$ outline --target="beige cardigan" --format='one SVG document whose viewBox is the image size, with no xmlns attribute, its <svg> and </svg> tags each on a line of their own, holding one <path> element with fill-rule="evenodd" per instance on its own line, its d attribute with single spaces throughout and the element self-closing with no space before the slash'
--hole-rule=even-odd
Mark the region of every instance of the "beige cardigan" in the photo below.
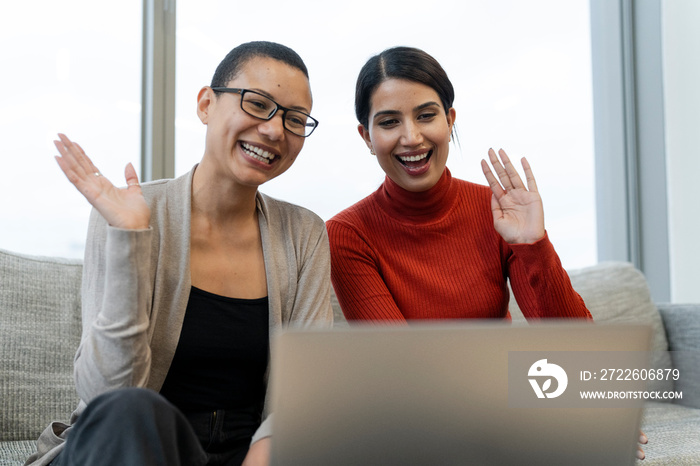
<svg viewBox="0 0 700 466">
<path fill-rule="evenodd" d="M 143 184 L 143 191 L 151 210 L 151 227 L 147 230 L 125 230 L 109 227 L 103 218 L 93 209 L 89 224 L 82 280 L 82 337 L 74 362 L 76 389 L 81 401 L 71 417 L 71 425 L 92 399 L 110 390 L 125 387 L 143 387 L 159 391 L 165 379 L 177 346 L 191 286 L 189 265 L 191 196 L 193 171 L 174 180 L 162 180 Z M 330 260 L 327 234 L 323 221 L 309 210 L 257 193 L 257 204 L 267 280 L 271 337 L 281 328 L 292 326 L 297 327 L 328 326 L 332 325 L 332 310 L 330 302 Z M 54 421 L 42 434 L 37 443 L 38 452 L 27 460 L 27 465 L 47 465 L 60 451 L 70 426 Z M 269 413 L 266 405 L 263 422 L 252 440 L 271 435 Z"/>
</svg>

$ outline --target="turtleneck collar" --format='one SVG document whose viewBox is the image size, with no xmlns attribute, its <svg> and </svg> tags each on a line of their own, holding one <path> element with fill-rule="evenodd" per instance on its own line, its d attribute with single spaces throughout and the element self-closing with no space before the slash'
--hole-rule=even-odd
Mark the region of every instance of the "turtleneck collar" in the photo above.
<svg viewBox="0 0 700 466">
<path fill-rule="evenodd" d="M 411 192 L 401 187 L 387 176 L 384 182 L 377 192 L 379 204 L 389 215 L 403 223 L 417 224 L 422 223 L 430 223 L 440 220 L 450 211 L 457 197 L 454 189 L 449 189 L 453 186 L 451 172 L 446 168 L 436 184 L 428 190 L 421 192 Z"/>
</svg>

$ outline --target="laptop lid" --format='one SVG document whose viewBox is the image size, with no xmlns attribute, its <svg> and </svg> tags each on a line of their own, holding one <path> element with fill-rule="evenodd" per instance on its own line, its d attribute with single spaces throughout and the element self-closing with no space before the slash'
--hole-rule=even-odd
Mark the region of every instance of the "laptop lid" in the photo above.
<svg viewBox="0 0 700 466">
<path fill-rule="evenodd" d="M 613 387 L 609 369 L 647 368 L 651 331 L 647 326 L 552 323 L 523 326 L 487 323 L 444 323 L 378 327 L 354 326 L 346 329 L 286 331 L 274 340 L 272 373 L 273 431 L 271 465 L 339 465 L 589 464 L 606 465 L 634 464 L 643 400 L 581 400 L 580 391 L 601 389 L 614 394 L 619 389 L 629 393 L 642 391 L 646 382 L 639 377 Z M 557 374 L 556 366 L 566 374 Z"/>
</svg>

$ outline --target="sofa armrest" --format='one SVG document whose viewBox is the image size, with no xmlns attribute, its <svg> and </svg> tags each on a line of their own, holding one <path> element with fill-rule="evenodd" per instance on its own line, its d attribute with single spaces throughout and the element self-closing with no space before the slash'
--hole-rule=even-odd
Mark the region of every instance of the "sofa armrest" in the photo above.
<svg viewBox="0 0 700 466">
<path fill-rule="evenodd" d="M 675 390 L 682 393 L 682 399 L 676 399 L 676 403 L 700 409 L 700 304 L 671 304 L 663 303 L 658 306 L 665 328 L 673 365 L 675 369 L 678 369 L 680 378 L 675 382 Z"/>
</svg>

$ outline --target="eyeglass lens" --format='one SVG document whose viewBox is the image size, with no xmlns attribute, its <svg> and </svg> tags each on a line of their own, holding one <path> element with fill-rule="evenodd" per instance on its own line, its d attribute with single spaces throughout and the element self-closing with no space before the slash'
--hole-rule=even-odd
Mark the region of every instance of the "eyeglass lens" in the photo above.
<svg viewBox="0 0 700 466">
<path fill-rule="evenodd" d="M 270 99 L 260 94 L 248 91 L 242 95 L 241 105 L 244 111 L 253 116 L 266 120 L 271 118 L 274 114 L 278 107 L 276 103 Z M 290 131 L 298 135 L 305 136 L 311 133 L 315 126 L 314 121 L 309 119 L 309 117 L 303 113 L 293 110 L 286 110 L 284 113 L 284 126 Z"/>
</svg>

